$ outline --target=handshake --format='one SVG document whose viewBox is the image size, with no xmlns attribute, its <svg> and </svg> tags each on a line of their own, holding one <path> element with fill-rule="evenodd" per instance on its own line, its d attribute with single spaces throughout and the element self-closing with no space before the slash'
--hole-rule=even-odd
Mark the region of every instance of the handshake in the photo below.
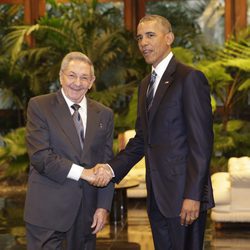
<svg viewBox="0 0 250 250">
<path fill-rule="evenodd" d="M 106 164 L 97 164 L 96 166 L 90 169 L 88 169 L 84 168 L 83 170 L 80 178 L 89 182 L 89 184 L 90 184 L 97 187 L 103 187 L 107 185 L 111 180 L 114 177 L 111 168 Z"/>
</svg>

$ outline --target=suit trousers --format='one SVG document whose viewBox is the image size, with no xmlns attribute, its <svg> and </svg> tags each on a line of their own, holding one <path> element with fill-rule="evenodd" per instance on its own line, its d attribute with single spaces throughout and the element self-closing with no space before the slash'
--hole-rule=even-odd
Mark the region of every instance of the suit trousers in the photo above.
<svg viewBox="0 0 250 250">
<path fill-rule="evenodd" d="M 150 203 L 149 212 L 148 210 L 150 224 L 151 226 L 155 250 L 203 250 L 203 245 L 204 235 L 206 223 L 206 218 L 207 212 L 201 212 L 198 219 L 194 221 L 191 225 L 187 226 L 182 226 L 180 223 L 180 217 L 168 218 L 162 215 L 157 205 L 152 188 L 151 190 Z"/>
<path fill-rule="evenodd" d="M 87 229 L 89 232 L 89 234 L 85 234 L 82 232 L 86 231 L 86 227 L 90 227 L 90 225 L 86 225 L 84 218 L 84 214 L 83 203 L 82 201 L 76 217 L 75 221 L 70 229 L 66 232 L 61 232 L 53 230 L 40 227 L 26 222 L 26 230 L 27 246 L 27 250 L 87 250 L 96 250 L 96 236 L 93 234 L 91 234 L 91 229 Z"/>
</svg>

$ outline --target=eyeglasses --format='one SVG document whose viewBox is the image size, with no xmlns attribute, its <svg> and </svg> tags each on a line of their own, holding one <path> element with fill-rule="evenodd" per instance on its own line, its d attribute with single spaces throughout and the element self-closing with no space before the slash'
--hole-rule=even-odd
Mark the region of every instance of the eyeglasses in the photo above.
<svg viewBox="0 0 250 250">
<path fill-rule="evenodd" d="M 62 73 L 67 77 L 69 81 L 73 82 L 77 81 L 78 77 L 75 73 L 72 73 L 72 72 L 68 74 L 66 74 L 62 69 Z M 79 76 L 79 79 L 81 83 L 85 82 L 89 82 L 93 79 L 92 78 L 91 76 L 83 75 L 81 76 Z"/>
</svg>

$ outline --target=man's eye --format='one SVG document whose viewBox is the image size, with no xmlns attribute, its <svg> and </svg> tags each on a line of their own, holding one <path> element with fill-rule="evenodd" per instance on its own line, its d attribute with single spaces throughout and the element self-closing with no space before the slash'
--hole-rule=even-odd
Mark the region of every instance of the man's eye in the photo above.
<svg viewBox="0 0 250 250">
<path fill-rule="evenodd" d="M 88 81 L 88 78 L 83 76 L 84 77 L 80 77 L 80 81 Z"/>
<path fill-rule="evenodd" d="M 73 74 L 69 74 L 68 76 L 73 79 L 77 77 Z"/>
<path fill-rule="evenodd" d="M 141 41 L 142 39 L 141 35 L 140 37 L 139 35 L 137 38 L 136 36 L 136 41 Z"/>
<path fill-rule="evenodd" d="M 146 37 L 151 38 L 155 36 L 155 34 L 151 33 L 150 33 L 146 35 L 148 36 Z"/>
</svg>

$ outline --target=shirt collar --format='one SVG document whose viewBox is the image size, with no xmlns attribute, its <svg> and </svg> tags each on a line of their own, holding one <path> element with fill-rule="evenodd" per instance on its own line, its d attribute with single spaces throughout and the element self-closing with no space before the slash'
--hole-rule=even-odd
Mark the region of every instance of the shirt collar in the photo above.
<svg viewBox="0 0 250 250">
<path fill-rule="evenodd" d="M 63 90 L 63 88 L 61 88 L 61 91 L 64 98 L 70 110 L 72 111 L 71 106 L 75 103 L 71 101 L 65 94 Z M 84 96 L 80 103 L 76 103 L 79 104 L 81 108 L 85 107 L 86 105 L 86 97 Z"/>
<path fill-rule="evenodd" d="M 170 61 L 173 56 L 173 54 L 171 50 L 170 53 L 166 56 L 168 57 L 166 57 L 154 68 L 152 65 L 152 71 L 154 70 L 156 73 L 158 78 L 159 77 L 161 78 L 165 71 Z"/>
</svg>

